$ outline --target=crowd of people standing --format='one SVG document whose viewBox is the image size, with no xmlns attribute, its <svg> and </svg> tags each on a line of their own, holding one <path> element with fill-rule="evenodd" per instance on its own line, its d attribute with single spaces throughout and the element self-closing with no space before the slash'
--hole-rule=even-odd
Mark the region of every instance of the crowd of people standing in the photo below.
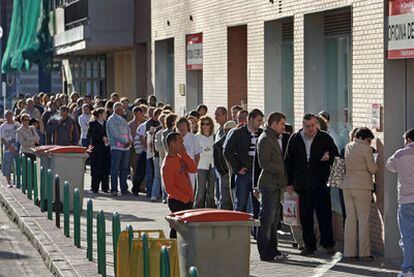
<svg viewBox="0 0 414 277">
<path fill-rule="evenodd" d="M 80 145 L 88 148 L 90 154 L 91 188 L 92 193 L 110 193 L 114 198 L 120 194 L 138 196 L 141 192 L 153 202 L 160 201 L 167 203 L 172 212 L 194 208 L 214 208 L 250 212 L 261 221 L 261 226 L 251 234 L 256 238 L 261 260 L 265 261 L 287 258 L 277 247 L 277 230 L 280 226 L 282 196 L 285 191 L 298 194 L 300 209 L 300 227 L 291 227 L 301 255 L 312 255 L 317 249 L 318 244 L 314 219 L 316 215 L 320 238 L 319 243 L 330 255 L 336 252 L 332 225 L 331 196 L 328 181 L 335 158 L 341 156 L 346 162 L 346 176 L 339 191 L 344 220 L 344 256 L 352 260 L 373 260 L 370 243 L 369 220 L 374 179 L 377 168 L 374 150 L 370 145 L 375 136 L 369 128 L 356 128 L 352 131 L 349 143 L 340 150 L 335 132 L 329 125 L 329 113 L 323 111 L 317 115 L 309 113 L 303 117 L 301 129 L 294 133 L 284 113 L 272 112 L 267 117 L 258 109 L 248 111 L 237 105 L 228 110 L 223 106 L 216 107 L 211 118 L 207 105 L 202 105 L 182 116 L 175 114 L 170 105 L 157 102 L 154 95 L 132 101 L 113 92 L 108 100 L 89 96 L 40 93 L 34 96 L 20 96 L 13 109 L 5 112 L 5 122 L 0 128 L 0 134 L 4 149 L 2 172 L 11 188 L 10 174 L 14 157 L 20 152 L 34 159 L 33 147 L 40 145 Z M 398 153 L 389 160 L 387 166 L 394 172 L 405 175 L 400 180 L 402 204 L 410 206 L 400 211 L 400 224 L 407 230 L 412 230 L 412 226 L 407 219 L 407 215 L 413 217 L 414 176 L 405 167 L 405 163 L 399 162 L 403 155 Z M 410 160 L 414 134 L 412 130 L 406 133 L 407 154 L 403 158 Z M 414 251 L 412 240 L 405 242 L 404 252 Z M 128 178 L 132 183 L 132 187 L 128 187 Z M 176 235 L 172 229 L 171 238 Z"/>
</svg>

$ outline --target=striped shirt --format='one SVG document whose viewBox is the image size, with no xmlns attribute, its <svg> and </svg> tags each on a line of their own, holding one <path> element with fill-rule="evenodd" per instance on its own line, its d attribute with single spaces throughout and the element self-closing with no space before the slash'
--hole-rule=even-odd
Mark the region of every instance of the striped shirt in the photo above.
<svg viewBox="0 0 414 277">
<path fill-rule="evenodd" d="M 258 138 L 257 133 L 255 132 L 253 132 L 249 130 L 250 131 L 251 143 L 250 141 L 249 154 L 250 156 L 255 157 L 256 150 L 256 146 Z"/>
</svg>

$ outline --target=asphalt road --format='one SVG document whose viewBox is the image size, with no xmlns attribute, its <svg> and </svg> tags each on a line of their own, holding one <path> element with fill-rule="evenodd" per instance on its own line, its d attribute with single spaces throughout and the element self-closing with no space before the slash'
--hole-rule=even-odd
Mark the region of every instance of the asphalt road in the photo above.
<svg viewBox="0 0 414 277">
<path fill-rule="evenodd" d="M 0 277 L 8 277 L 39 276 L 46 277 L 52 275 L 46 267 L 42 259 L 24 235 L 19 229 L 15 223 L 11 221 L 1 206 L 0 207 Z"/>
</svg>

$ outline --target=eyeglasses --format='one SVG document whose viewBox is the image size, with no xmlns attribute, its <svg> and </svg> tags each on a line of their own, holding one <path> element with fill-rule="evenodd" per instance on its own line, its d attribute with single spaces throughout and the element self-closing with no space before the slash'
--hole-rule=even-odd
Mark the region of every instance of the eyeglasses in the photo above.
<svg viewBox="0 0 414 277">
<path fill-rule="evenodd" d="M 202 125 L 200 126 L 210 126 L 210 123 L 206 122 L 204 122 L 200 124 Z"/>
</svg>

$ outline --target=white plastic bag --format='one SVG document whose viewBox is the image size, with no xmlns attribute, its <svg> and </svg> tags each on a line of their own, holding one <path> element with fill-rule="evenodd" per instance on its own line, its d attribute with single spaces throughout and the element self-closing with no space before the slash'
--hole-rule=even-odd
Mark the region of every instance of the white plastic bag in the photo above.
<svg viewBox="0 0 414 277">
<path fill-rule="evenodd" d="M 299 197 L 296 192 L 290 193 L 286 191 L 283 196 L 283 220 L 284 224 L 292 226 L 299 226 L 300 224 L 299 211 Z"/>
</svg>

